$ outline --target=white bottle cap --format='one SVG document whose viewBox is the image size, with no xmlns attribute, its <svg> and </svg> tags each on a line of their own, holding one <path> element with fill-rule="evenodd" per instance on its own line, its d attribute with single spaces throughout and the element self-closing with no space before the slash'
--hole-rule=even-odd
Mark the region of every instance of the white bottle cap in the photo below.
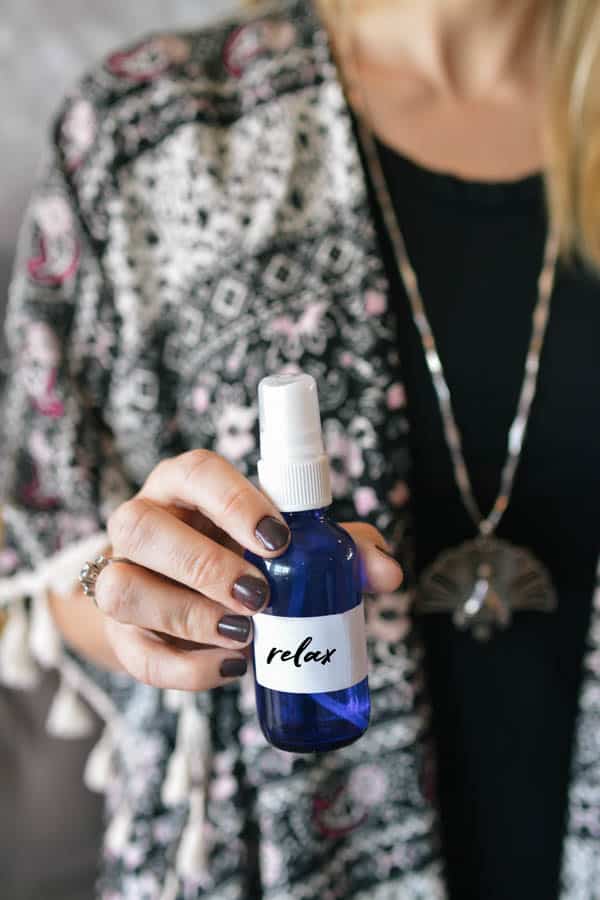
<svg viewBox="0 0 600 900">
<path fill-rule="evenodd" d="M 306 510 L 327 506 L 332 502 L 329 461 L 324 449 L 316 381 L 312 376 L 303 373 L 295 375 L 278 375 L 265 377 L 259 384 L 259 409 L 261 458 L 258 463 L 259 480 L 262 488 L 280 510 L 288 512 Z"/>
</svg>

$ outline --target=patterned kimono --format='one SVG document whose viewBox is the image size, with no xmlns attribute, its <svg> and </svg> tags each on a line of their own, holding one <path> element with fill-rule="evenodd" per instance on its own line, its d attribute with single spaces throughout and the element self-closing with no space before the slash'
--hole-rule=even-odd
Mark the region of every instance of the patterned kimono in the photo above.
<svg viewBox="0 0 600 900">
<path fill-rule="evenodd" d="M 55 125 L 49 172 L 35 192 L 20 242 L 7 323 L 11 365 L 4 406 L 0 463 L 3 533 L 0 549 L 0 603 L 6 614 L 0 645 L 0 674 L 8 686 L 31 687 L 44 667 L 58 667 L 62 682 L 49 715 L 49 730 L 66 737 L 85 733 L 91 705 L 107 724 L 85 770 L 86 784 L 107 794 L 107 826 L 99 894 L 104 900 L 177 900 L 200 897 L 222 900 L 334 900 L 340 898 L 435 900 L 446 896 L 438 839 L 419 643 L 409 617 L 410 591 L 366 597 L 373 710 L 371 728 L 356 745 L 325 755 L 289 755 L 267 745 L 256 722 L 252 681 L 198 695 L 156 689 L 96 669 L 62 645 L 47 611 L 47 591 L 69 591 L 82 563 L 106 546 L 105 522 L 112 509 L 138 489 L 158 461 L 197 446 L 213 449 L 253 478 L 257 459 L 257 384 L 266 373 L 308 371 L 318 380 L 327 447 L 333 462 L 334 514 L 341 520 L 370 520 L 399 552 L 409 539 L 407 423 L 394 320 L 349 112 L 326 39 L 309 2 L 285 2 L 278 12 L 182 35 L 154 35 L 105 59 L 67 99 Z M 563 877 L 563 900 L 600 898 L 600 863 L 594 847 L 600 830 L 600 611 L 596 603 L 582 695 Z"/>
</svg>

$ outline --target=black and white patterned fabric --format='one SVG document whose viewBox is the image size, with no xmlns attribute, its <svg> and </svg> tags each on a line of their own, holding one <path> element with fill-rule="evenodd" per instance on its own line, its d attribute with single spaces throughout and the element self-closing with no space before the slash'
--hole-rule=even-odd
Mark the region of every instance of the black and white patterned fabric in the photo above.
<svg viewBox="0 0 600 900">
<path fill-rule="evenodd" d="M 8 330 L 13 363 L 6 394 L 1 459 L 4 541 L 0 553 L 0 601 L 9 611 L 0 650 L 4 681 L 20 686 L 35 681 L 38 665 L 56 665 L 63 676 L 53 720 L 56 732 L 77 733 L 86 721 L 76 697 L 83 697 L 106 719 L 106 730 L 87 767 L 86 780 L 107 795 L 107 834 L 99 895 L 105 900 L 176 900 L 203 897 L 225 900 L 334 900 L 340 898 L 435 900 L 446 896 L 438 843 L 419 646 L 408 615 L 410 591 L 367 597 L 372 725 L 361 742 L 335 753 L 316 756 L 287 755 L 268 746 L 256 722 L 252 682 L 196 696 L 155 689 L 98 671 L 53 640 L 44 601 L 47 590 L 68 588 L 82 562 L 104 546 L 107 515 L 138 488 L 160 459 L 196 447 L 212 448 L 253 478 L 257 459 L 257 384 L 266 373 L 306 370 L 318 380 L 327 446 L 333 461 L 334 512 L 340 520 L 368 519 L 400 550 L 409 532 L 407 424 L 396 332 L 351 120 L 324 33 L 308 3 L 289 1 L 279 13 L 179 35 L 155 35 L 112 55 L 82 81 L 57 120 L 49 176 L 38 186 L 24 227 L 10 301 Z M 572 794 L 572 823 L 567 842 L 564 900 L 591 900 L 600 882 L 595 844 L 600 834 L 600 666 L 600 620 L 595 617 Z"/>
</svg>

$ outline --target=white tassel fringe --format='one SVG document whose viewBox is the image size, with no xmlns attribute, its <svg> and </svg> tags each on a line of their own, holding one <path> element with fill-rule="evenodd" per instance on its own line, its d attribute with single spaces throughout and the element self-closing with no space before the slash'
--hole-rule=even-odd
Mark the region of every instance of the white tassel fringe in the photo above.
<svg viewBox="0 0 600 900">
<path fill-rule="evenodd" d="M 206 716 L 198 711 L 193 701 L 193 694 L 191 699 L 185 706 L 180 714 L 178 726 L 177 746 L 183 749 L 187 754 L 193 767 L 192 775 L 195 780 L 204 777 L 209 753 L 210 737 L 209 726 Z"/>
<path fill-rule="evenodd" d="M 182 833 L 177 851 L 175 872 L 168 875 L 161 900 L 170 900 L 177 892 L 177 877 L 205 883 L 208 879 L 208 852 L 205 829 L 206 780 L 210 747 L 210 732 L 206 716 L 197 710 L 193 695 L 183 697 L 183 705 L 179 714 L 175 749 L 169 761 L 166 778 L 162 790 L 162 798 L 165 805 L 171 806 L 189 801 L 188 819 Z"/>
<path fill-rule="evenodd" d="M 163 689 L 163 696 L 165 708 L 173 712 L 178 712 L 183 708 L 186 697 L 186 692 L 174 689 Z"/>
<path fill-rule="evenodd" d="M 33 603 L 29 635 L 29 646 L 32 654 L 43 668 L 58 668 L 62 655 L 62 643 L 60 635 L 55 625 L 48 607 L 47 592 L 43 590 L 38 592 L 33 598 Z"/>
<path fill-rule="evenodd" d="M 204 812 L 205 804 L 205 793 L 203 788 L 194 788 L 191 793 L 189 818 L 182 835 L 176 858 L 176 871 L 181 878 L 202 881 L 208 877 L 208 851 L 205 830 Z"/>
<path fill-rule="evenodd" d="M 38 683 L 39 673 L 29 647 L 29 623 L 24 601 L 18 601 L 8 609 L 8 618 L 0 638 L 0 682 L 9 687 L 19 689 L 31 689 Z"/>
<path fill-rule="evenodd" d="M 70 738 L 74 739 L 86 737 L 94 733 L 95 723 L 92 714 L 85 703 L 78 696 L 75 690 L 61 677 L 61 683 L 51 705 L 46 722 L 46 728 L 49 734 L 58 738 Z"/>
<path fill-rule="evenodd" d="M 167 874 L 160 897 L 160 900 L 177 900 L 177 896 L 179 891 L 179 879 L 175 871 L 170 870 Z"/>
<path fill-rule="evenodd" d="M 185 753 L 180 751 L 175 751 L 171 756 L 169 760 L 166 776 L 162 786 L 161 795 L 162 802 L 168 807 L 172 807 L 185 802 L 188 798 L 191 784 L 187 757 Z"/>
<path fill-rule="evenodd" d="M 239 706 L 242 713 L 250 713 L 254 711 L 256 707 L 254 676 L 250 670 L 242 677 L 240 684 Z"/>
<path fill-rule="evenodd" d="M 102 793 L 106 792 L 113 774 L 113 765 L 114 747 L 113 732 L 111 728 L 107 726 L 98 742 L 93 748 L 87 759 L 83 776 L 85 785 L 93 792 Z"/>
<path fill-rule="evenodd" d="M 106 831 L 104 839 L 104 845 L 107 852 L 116 855 L 120 854 L 128 843 L 131 832 L 133 820 L 133 814 L 128 804 L 125 801 L 122 806 L 117 810 Z"/>
<path fill-rule="evenodd" d="M 187 802 L 192 781 L 197 784 L 205 779 L 207 765 L 209 733 L 205 717 L 196 709 L 193 696 L 183 694 L 184 705 L 179 714 L 175 748 L 169 760 L 165 780 L 163 784 L 161 797 L 164 804 L 169 807 Z"/>
</svg>

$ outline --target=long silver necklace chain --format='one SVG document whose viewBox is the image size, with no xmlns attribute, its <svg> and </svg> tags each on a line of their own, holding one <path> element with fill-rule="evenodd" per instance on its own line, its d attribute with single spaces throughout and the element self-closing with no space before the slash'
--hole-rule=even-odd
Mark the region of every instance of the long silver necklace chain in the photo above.
<svg viewBox="0 0 600 900">
<path fill-rule="evenodd" d="M 452 399 L 432 329 L 426 313 L 416 273 L 410 261 L 372 130 L 359 115 L 358 128 L 368 169 L 394 253 L 396 264 L 407 294 L 414 322 L 421 339 L 427 364 L 439 403 L 444 432 L 452 461 L 455 479 L 465 506 L 479 533 L 478 538 L 444 552 L 421 576 L 416 607 L 422 612 L 451 611 L 458 627 L 471 629 L 476 638 L 488 639 L 494 627 L 507 627 L 515 609 L 553 610 L 556 605 L 556 595 L 548 572 L 531 552 L 494 537 L 495 532 L 510 502 L 537 387 L 540 360 L 548 323 L 559 251 L 558 236 L 550 229 L 546 242 L 543 264 L 538 281 L 538 298 L 533 314 L 532 333 L 516 415 L 509 431 L 507 457 L 502 470 L 500 490 L 489 514 L 484 517 L 475 496 L 464 455 L 462 436 L 454 414 Z"/>
<path fill-rule="evenodd" d="M 372 181 L 394 252 L 396 263 L 410 303 L 413 319 L 422 341 L 427 364 L 439 402 L 445 436 L 451 455 L 456 479 L 464 504 L 480 534 L 484 536 L 492 534 L 497 528 L 510 500 L 533 402 L 536 393 L 540 358 L 548 323 L 558 252 L 558 241 L 551 231 L 546 242 L 544 260 L 538 283 L 538 299 L 533 315 L 533 330 L 526 360 L 524 377 L 516 415 L 509 432 L 507 457 L 502 471 L 500 491 L 488 516 L 484 517 L 475 498 L 463 451 L 462 437 L 455 418 L 450 390 L 448 386 L 432 329 L 426 313 L 415 272 L 409 259 L 404 240 L 372 132 L 359 120 L 361 139 Z"/>
</svg>

